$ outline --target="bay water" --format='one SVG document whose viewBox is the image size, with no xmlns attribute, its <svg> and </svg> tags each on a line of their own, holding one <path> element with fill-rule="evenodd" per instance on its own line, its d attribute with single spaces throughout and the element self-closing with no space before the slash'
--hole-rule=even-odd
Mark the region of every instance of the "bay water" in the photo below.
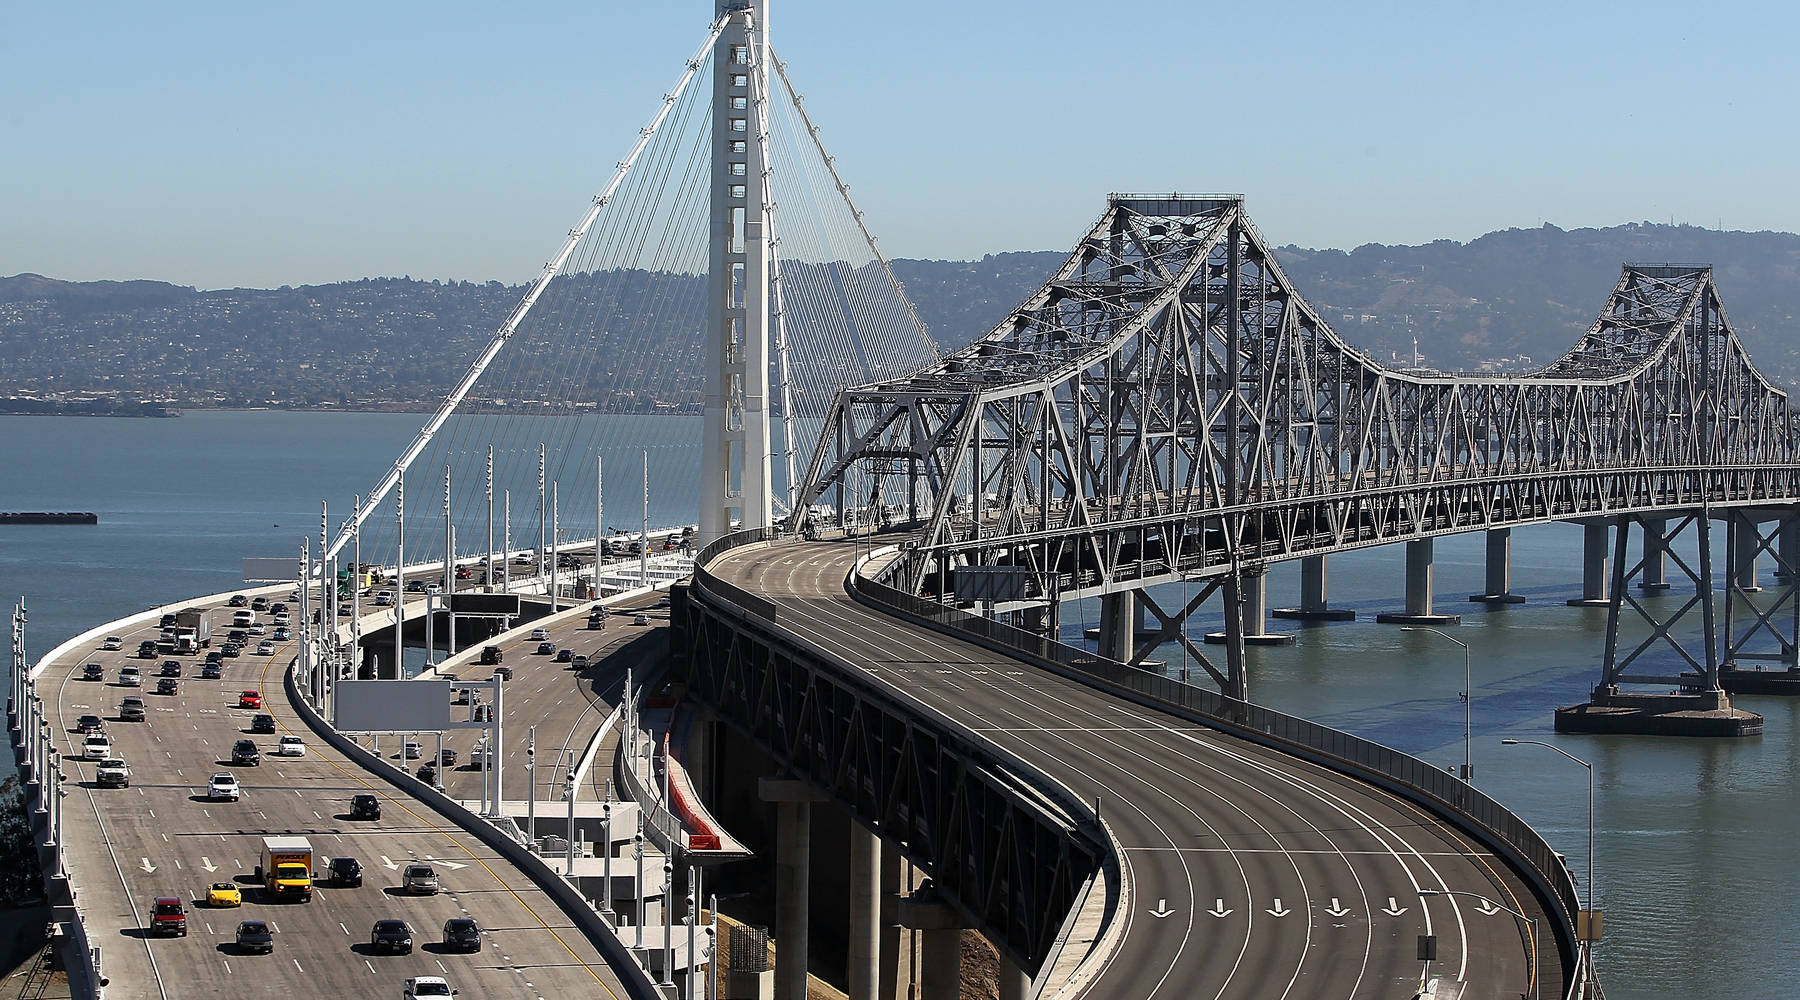
<svg viewBox="0 0 1800 1000">
<path fill-rule="evenodd" d="M 1606 939 L 1595 952 L 1603 984 L 1612 999 L 1774 997 L 1800 994 L 1800 955 L 1786 943 L 1800 921 L 1800 748 L 1795 739 L 1800 705 L 1777 697 L 1736 699 L 1766 719 L 1763 736 L 1733 741 L 1640 737 L 1563 737 L 1552 732 L 1552 709 L 1584 700 L 1598 678 L 1605 611 L 1564 606 L 1580 589 L 1581 529 L 1570 524 L 1516 530 L 1512 578 L 1526 604 L 1488 608 L 1465 600 L 1483 589 L 1484 540 L 1476 533 L 1438 540 L 1436 548 L 1436 610 L 1464 615 L 1454 634 L 1470 646 L 1472 753 L 1477 785 L 1522 815 L 1564 853 L 1582 883 L 1587 867 L 1587 775 L 1579 766 L 1542 747 L 1501 747 L 1502 737 L 1548 741 L 1593 764 L 1597 905 L 1606 911 Z M 98 526 L 0 526 L 0 598 L 27 600 L 30 659 L 77 633 L 138 610 L 238 586 L 245 556 L 298 556 L 302 537 L 318 535 L 321 498 L 330 502 L 334 528 L 389 467 L 425 419 L 418 414 L 193 411 L 177 419 L 0 416 L 0 510 L 94 511 Z M 1441 765 L 1460 764 L 1463 754 L 1463 650 L 1436 635 L 1374 624 L 1374 614 L 1403 604 L 1402 545 L 1336 555 L 1330 560 L 1331 605 L 1358 611 L 1357 621 L 1312 627 L 1272 620 L 1269 627 L 1298 635 L 1293 646 L 1250 649 L 1247 660 L 1251 697 L 1258 702 L 1373 739 Z M 608 424 L 607 441 L 659 441 L 650 463 L 650 522 L 657 527 L 692 522 L 698 491 L 698 421 L 690 416 L 580 417 Z M 624 446 L 607 457 L 608 507 L 636 527 L 639 454 Z M 515 544 L 533 544 L 536 530 L 535 481 L 514 489 Z M 1284 562 L 1269 574 L 1269 607 L 1298 604 L 1298 564 Z M 1098 622 L 1096 602 L 1070 602 L 1062 614 L 1066 637 Z M 1666 615 L 1693 593 L 1680 582 L 1650 605 Z M 489 417 L 495 434 L 518 438 L 524 418 Z M 1164 608 L 1182 603 L 1183 586 L 1156 591 Z M 1196 616 L 1194 634 L 1218 628 L 1217 612 Z M 1156 655 L 1178 670 L 1182 653 L 1172 644 Z M 590 509 L 594 500 L 564 495 L 565 510 Z M 633 488 L 616 490 L 615 464 Z M 459 551 L 481 549 L 461 534 Z M 535 444 L 525 450 L 535 479 Z"/>
</svg>

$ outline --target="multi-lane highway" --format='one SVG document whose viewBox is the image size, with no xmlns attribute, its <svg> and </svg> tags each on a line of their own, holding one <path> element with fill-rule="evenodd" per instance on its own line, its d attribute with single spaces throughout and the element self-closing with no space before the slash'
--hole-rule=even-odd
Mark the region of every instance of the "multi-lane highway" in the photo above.
<svg viewBox="0 0 1800 1000">
<path fill-rule="evenodd" d="M 130 658 L 140 639 L 157 635 L 155 620 L 114 632 L 125 640 L 123 650 L 76 649 L 45 665 L 37 681 L 58 727 L 71 794 L 66 802 L 68 862 L 92 941 L 102 946 L 109 997 L 397 996 L 403 978 L 444 975 L 465 996 L 625 996 L 625 991 L 595 949 L 544 894 L 478 840 L 312 739 L 282 697 L 281 673 L 294 654 L 292 643 L 279 643 L 273 655 L 227 658 L 221 680 L 200 680 L 200 657 L 184 657 L 178 694 L 155 695 L 156 660 Z M 252 877 L 264 835 L 305 836 L 322 858 L 346 855 L 360 859 L 367 879 L 361 888 L 318 887 L 310 903 L 271 903 Z M 77 720 L 97 713 L 132 770 L 129 788 L 96 788 L 93 763 L 82 760 Z M 148 937 L 150 901 L 157 896 L 179 896 L 189 909 L 187 937 Z M 416 934 L 412 955 L 374 955 L 369 948 L 371 926 L 384 917 L 407 920 Z M 481 952 L 451 955 L 438 944 L 445 920 L 472 916 L 484 930 Z M 269 920 L 276 941 L 272 955 L 243 955 L 232 943 L 238 922 L 251 919 Z M 437 869 L 443 892 L 409 897 L 398 890 L 401 866 L 424 858 Z M 277 727 L 275 734 L 248 733 L 255 710 L 236 707 L 244 689 L 260 690 Z M 243 907 L 211 910 L 195 903 L 219 880 L 242 886 Z M 232 772 L 243 786 L 240 801 L 212 801 L 206 796 L 209 775 Z M 358 792 L 377 795 L 384 805 L 379 821 L 349 819 L 348 802 Z M 232 744 L 254 738 L 264 755 L 258 766 L 232 766 Z M 126 695 L 141 695 L 149 707 L 144 723 L 119 721 L 117 708 Z M 301 736 L 307 745 L 304 757 L 271 756 L 269 752 L 282 735 Z M 128 663 L 146 668 L 146 688 L 119 687 L 118 667 Z M 86 663 L 102 664 L 104 681 L 82 679 Z"/>
<path fill-rule="evenodd" d="M 1086 802 L 1099 801 L 1120 852 L 1131 901 L 1119 947 L 1085 989 L 1085 996 L 1151 998 L 1410 997 L 1426 974 L 1442 977 L 1437 998 L 1537 996 L 1533 953 L 1545 964 L 1542 996 L 1562 995 L 1558 948 L 1500 909 L 1470 896 L 1421 897 L 1420 890 L 1445 888 L 1475 894 L 1543 920 L 1542 908 L 1502 860 L 1425 811 L 1374 787 L 1185 720 L 1102 695 L 1093 689 L 946 636 L 897 622 L 850 600 L 844 584 L 857 552 L 851 543 L 818 542 L 749 547 L 722 555 L 708 567 L 715 576 L 778 603 L 780 625 L 927 703 L 1034 764 Z M 1417 957 L 1419 935 L 1437 938 L 1438 960 L 1427 969 Z"/>
</svg>

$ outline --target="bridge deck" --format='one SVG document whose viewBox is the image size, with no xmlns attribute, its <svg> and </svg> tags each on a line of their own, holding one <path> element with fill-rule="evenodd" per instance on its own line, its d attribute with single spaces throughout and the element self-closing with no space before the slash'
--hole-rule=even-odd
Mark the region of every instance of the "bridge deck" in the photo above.
<svg viewBox="0 0 1800 1000">
<path fill-rule="evenodd" d="M 1543 909 L 1505 863 L 1423 810 L 1369 785 L 1187 721 L 1103 696 L 1094 690 L 970 644 L 896 621 L 851 601 L 843 584 L 855 557 L 854 543 L 821 542 L 752 547 L 723 555 L 709 566 L 717 577 L 777 602 L 779 624 L 931 705 L 1041 768 L 1085 801 L 1098 801 L 1118 847 L 1129 892 L 1122 943 L 1080 995 L 1096 997 L 1405 997 L 1420 984 L 1416 935 L 1437 934 L 1442 998 L 1531 994 L 1528 930 L 1502 911 L 1484 915 L 1468 897 L 1420 898 L 1418 888 L 1444 887 L 1475 892 L 1542 919 Z M 1555 942 L 1537 947 L 1547 965 L 1543 996 L 1561 996 L 1561 971 Z"/>
</svg>

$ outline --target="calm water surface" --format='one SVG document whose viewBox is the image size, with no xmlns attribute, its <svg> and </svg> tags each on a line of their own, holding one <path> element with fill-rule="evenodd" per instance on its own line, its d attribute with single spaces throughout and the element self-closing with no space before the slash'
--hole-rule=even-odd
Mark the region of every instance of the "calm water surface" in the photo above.
<svg viewBox="0 0 1800 1000">
<path fill-rule="evenodd" d="M 1579 589 L 1580 528 L 1555 524 L 1514 533 L 1514 587 L 1529 603 L 1487 611 L 1464 598 L 1483 589 L 1483 541 L 1477 534 L 1439 540 L 1436 557 L 1438 609 L 1465 615 L 1456 635 L 1472 647 L 1475 783 L 1519 812 L 1568 855 L 1580 879 L 1586 866 L 1586 787 L 1583 769 L 1542 747 L 1500 747 L 1502 736 L 1549 741 L 1594 764 L 1598 901 L 1606 913 L 1606 940 L 1596 954 L 1608 995 L 1615 999 L 1800 996 L 1800 958 L 1787 942 L 1787 929 L 1800 925 L 1800 754 L 1795 740 L 1797 704 L 1769 697 L 1739 699 L 1767 720 L 1763 737 L 1731 742 L 1632 737 L 1559 737 L 1551 731 L 1553 706 L 1582 701 L 1598 676 L 1605 612 L 1563 606 Z M 301 535 L 318 533 L 320 499 L 330 500 L 334 525 L 386 470 L 422 423 L 420 415 L 195 411 L 175 420 L 0 416 L 0 510 L 93 510 L 101 516 L 97 527 L 0 526 L 0 596 L 27 598 L 31 658 L 83 630 L 137 610 L 237 586 L 242 557 L 298 554 Z M 1402 548 L 1394 546 L 1332 558 L 1331 604 L 1358 610 L 1360 621 L 1311 628 L 1271 622 L 1300 636 L 1292 647 L 1250 650 L 1248 662 L 1252 699 L 1448 765 L 1462 760 L 1463 650 L 1434 635 L 1373 624 L 1373 614 L 1402 604 Z M 688 418 L 620 417 L 611 436 L 659 441 L 651 463 L 651 521 L 661 525 L 691 521 L 696 492 L 697 423 Z M 607 521 L 636 523 L 639 454 L 624 448 L 607 456 L 608 512 Z M 514 445 L 514 532 L 518 544 L 535 542 L 535 444 Z M 1298 603 L 1298 565 L 1289 563 L 1270 571 L 1270 608 Z M 572 532 L 592 531 L 592 496 L 564 490 L 564 525 Z M 1091 601 L 1065 609 L 1066 632 L 1097 623 L 1097 608 Z M 487 418 L 507 441 L 520 437 L 517 418 Z M 1669 612 L 1688 596 L 1679 585 L 1653 605 Z M 470 525 L 459 549 L 479 549 Z M 575 455 L 564 467 L 585 468 L 592 460 Z M 1159 654 L 1178 666 L 1180 652 L 1171 646 Z M 414 498 L 440 487 L 408 484 Z M 1218 627 L 1214 618 L 1193 624 L 1196 632 Z"/>
</svg>

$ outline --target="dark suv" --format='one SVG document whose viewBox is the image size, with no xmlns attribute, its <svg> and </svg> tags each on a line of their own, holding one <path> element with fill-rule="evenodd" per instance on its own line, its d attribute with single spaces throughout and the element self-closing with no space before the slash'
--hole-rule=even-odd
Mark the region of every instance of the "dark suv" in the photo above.
<svg viewBox="0 0 1800 1000">
<path fill-rule="evenodd" d="M 332 858 L 328 865 L 331 882 L 335 885 L 347 887 L 360 887 L 363 883 L 363 871 L 359 861 L 353 857 L 344 856 Z"/>
<path fill-rule="evenodd" d="M 232 764 L 256 766 L 260 764 L 260 752 L 254 741 L 246 740 L 235 741 L 232 752 Z"/>
<path fill-rule="evenodd" d="M 360 819 L 379 820 L 381 816 L 381 808 L 379 800 L 374 794 L 355 794 L 351 800 L 350 813 L 350 819 Z"/>
<path fill-rule="evenodd" d="M 503 655 L 500 646 L 488 645 L 482 649 L 479 660 L 479 665 L 489 666 L 502 663 Z"/>
<path fill-rule="evenodd" d="M 377 952 L 408 954 L 412 952 L 412 936 L 410 927 L 405 921 L 396 919 L 383 919 L 375 922 L 372 929 L 370 943 L 371 949 Z"/>
<path fill-rule="evenodd" d="M 476 921 L 469 918 L 452 918 L 443 924 L 442 937 L 442 944 L 445 949 L 466 952 L 479 952 L 481 948 L 481 931 Z"/>
</svg>

